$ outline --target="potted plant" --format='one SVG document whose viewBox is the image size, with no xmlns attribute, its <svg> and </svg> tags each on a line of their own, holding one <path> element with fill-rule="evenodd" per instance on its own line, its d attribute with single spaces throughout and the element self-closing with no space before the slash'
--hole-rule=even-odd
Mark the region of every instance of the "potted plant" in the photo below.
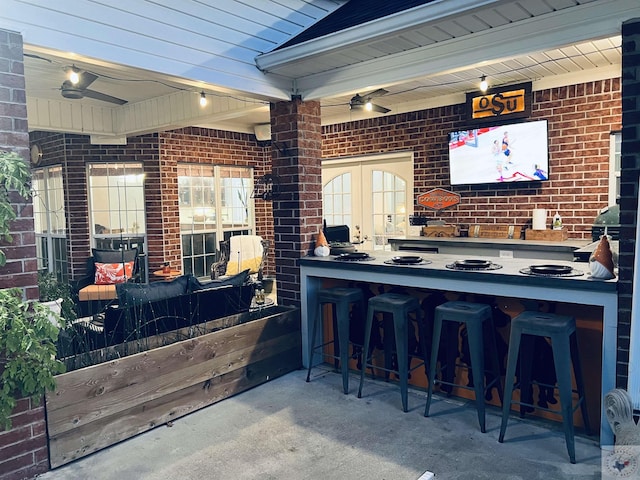
<svg viewBox="0 0 640 480">
<path fill-rule="evenodd" d="M 37 403 L 46 390 L 53 390 L 55 386 L 54 375 L 64 372 L 64 365 L 55 358 L 56 350 L 55 344 L 59 330 L 49 319 L 51 310 L 36 302 L 24 302 L 22 290 L 16 288 L 0 290 L 0 426 L 8 430 L 11 425 L 10 415 L 17 403 L 17 398 L 30 397 Z M 58 316 L 58 323 L 62 321 Z"/>
</svg>

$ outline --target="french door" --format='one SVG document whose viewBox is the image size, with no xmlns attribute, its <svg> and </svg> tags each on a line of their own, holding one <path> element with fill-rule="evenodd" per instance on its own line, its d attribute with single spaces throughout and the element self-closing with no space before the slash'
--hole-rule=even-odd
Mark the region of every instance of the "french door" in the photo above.
<svg viewBox="0 0 640 480">
<path fill-rule="evenodd" d="M 362 248 L 368 250 L 389 250 L 388 238 L 407 235 L 408 231 L 408 216 L 413 213 L 413 156 L 411 152 L 398 152 L 398 153 L 345 159 L 325 160 L 322 165 L 323 201 L 324 219 L 328 225 L 349 225 L 352 241 L 364 241 Z"/>
</svg>

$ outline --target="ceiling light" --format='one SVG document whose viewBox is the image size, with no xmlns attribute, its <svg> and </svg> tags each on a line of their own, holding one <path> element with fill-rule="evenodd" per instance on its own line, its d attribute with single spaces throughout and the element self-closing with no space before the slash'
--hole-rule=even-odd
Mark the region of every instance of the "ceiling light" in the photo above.
<svg viewBox="0 0 640 480">
<path fill-rule="evenodd" d="M 74 65 L 70 67 L 69 68 L 69 81 L 74 85 L 78 83 L 79 81 L 79 69 Z"/>
<path fill-rule="evenodd" d="M 199 102 L 201 107 L 205 107 L 207 104 L 207 99 L 204 91 L 203 90 L 200 94 L 200 97 Z"/>
<path fill-rule="evenodd" d="M 486 92 L 488 88 L 488 83 L 485 75 L 482 75 L 480 78 L 480 89 L 482 92 Z"/>
<path fill-rule="evenodd" d="M 373 105 L 370 99 L 369 98 L 365 104 L 365 109 L 368 111 L 372 111 L 373 107 Z"/>
</svg>

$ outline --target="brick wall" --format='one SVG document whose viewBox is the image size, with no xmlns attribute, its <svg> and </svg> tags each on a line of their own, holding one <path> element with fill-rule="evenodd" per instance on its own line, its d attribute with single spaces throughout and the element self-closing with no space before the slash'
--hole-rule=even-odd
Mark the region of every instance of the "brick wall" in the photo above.
<svg viewBox="0 0 640 480">
<path fill-rule="evenodd" d="M 152 188 L 146 188 L 151 198 L 157 191 L 157 184 L 152 183 L 159 176 L 153 172 L 158 170 L 158 135 L 154 134 L 129 138 L 127 145 L 92 145 L 88 136 L 81 135 L 43 132 L 32 132 L 31 141 L 40 145 L 43 153 L 42 165 L 63 165 L 63 179 L 65 194 L 65 209 L 67 220 L 68 256 L 70 267 L 71 278 L 77 278 L 86 274 L 86 260 L 90 254 L 90 244 L 89 237 L 90 231 L 86 163 L 103 161 L 116 162 L 135 161 L 142 162 Z M 152 208 L 147 220 L 149 228 L 153 231 L 154 225 L 161 224 L 162 219 L 158 210 Z M 151 231 L 148 236 L 151 240 Z"/>
<path fill-rule="evenodd" d="M 18 480 L 29 479 L 48 470 L 49 465 L 46 426 L 44 420 L 44 409 L 42 401 L 38 406 L 34 405 L 30 399 L 20 399 L 11 417 L 12 423 L 12 430 L 0 432 L 0 480 Z"/>
<path fill-rule="evenodd" d="M 300 98 L 295 98 L 290 102 L 279 102 L 271 105 L 271 114 L 272 136 L 277 145 L 272 150 L 273 172 L 280 177 L 282 194 L 274 201 L 274 228 L 276 251 L 277 290 L 279 302 L 286 305 L 300 306 L 300 277 L 298 259 L 312 252 L 316 236 L 322 224 L 321 150 L 322 142 L 322 132 L 319 101 L 302 102 Z"/>
<path fill-rule="evenodd" d="M 634 267 L 636 251 L 635 245 L 637 225 L 637 216 L 639 188 L 638 181 L 640 174 L 640 19 L 635 19 L 624 23 L 622 27 L 622 111 L 623 121 L 621 161 L 620 200 L 622 229 L 621 233 L 619 260 L 618 298 L 619 302 L 617 356 L 617 370 L 616 387 L 627 388 L 630 337 L 632 317 L 631 312 L 632 303 Z M 636 322 L 639 317 L 636 312 Z"/>
<path fill-rule="evenodd" d="M 160 192 L 161 198 L 163 224 L 161 234 L 164 240 L 163 251 L 166 258 L 171 259 L 173 265 L 180 267 L 181 252 L 180 247 L 178 200 L 177 165 L 179 162 L 200 164 L 254 167 L 254 180 L 271 171 L 268 154 L 269 148 L 259 145 L 253 135 L 194 127 L 190 127 L 174 131 L 160 133 L 160 169 L 159 174 L 162 178 L 161 184 L 155 189 L 149 184 L 146 192 Z M 270 241 L 270 251 L 267 257 L 267 264 L 264 270 L 266 275 L 274 272 L 274 248 L 272 203 L 255 197 L 256 221 L 256 234 Z M 158 203 L 147 205 L 147 209 L 157 208 Z"/>
<path fill-rule="evenodd" d="M 147 251 L 150 270 L 158 269 L 164 261 L 170 261 L 173 267 L 181 269 L 181 246 L 178 201 L 177 162 L 183 162 L 254 167 L 255 179 L 271 170 L 268 161 L 268 148 L 258 145 L 253 135 L 192 127 L 179 130 L 128 138 L 127 145 L 91 145 L 89 136 L 43 132 L 32 132 L 31 141 L 40 145 L 43 152 L 42 165 L 62 164 L 64 168 L 64 182 L 69 248 L 68 253 L 72 278 L 77 278 L 85 274 L 86 260 L 90 253 L 90 233 L 86 171 L 86 163 L 103 161 L 116 162 L 137 161 L 143 163 L 145 175 L 145 201 L 147 228 Z M 273 223 L 270 201 L 255 199 L 257 223 L 256 232 L 273 243 Z M 266 273 L 274 271 L 273 250 L 268 257 Z"/>
<path fill-rule="evenodd" d="M 29 140 L 28 136 L 22 37 L 17 33 L 0 30 L 0 149 L 17 152 L 27 160 L 29 156 Z M 48 469 L 48 455 L 45 431 L 44 411 L 42 407 L 32 408 L 29 399 L 20 399 L 12 417 L 12 430 L 0 432 L 0 480 L 20 480 L 32 477 Z M 13 192 L 10 196 L 19 217 L 11 226 L 12 243 L 1 242 L 1 247 L 7 255 L 7 265 L 0 268 L 0 288 L 17 287 L 24 289 L 26 299 L 38 299 L 36 253 L 32 203 L 30 199 L 22 199 Z"/>
<path fill-rule="evenodd" d="M 508 224 L 525 225 L 530 221 L 532 208 L 544 208 L 555 212 L 557 208 L 572 238 L 591 239 L 591 226 L 600 209 L 608 204 L 608 176 L 609 132 L 621 129 L 620 80 L 613 79 L 534 92 L 532 119 L 548 119 L 551 180 L 536 186 L 512 184 L 459 186 L 451 188 L 448 182 L 448 155 L 447 136 L 450 131 L 469 127 L 463 105 L 454 105 L 324 127 L 322 151 L 323 159 L 407 150 L 414 152 L 415 188 L 414 196 L 436 187 L 451 189 L 461 194 L 463 200 L 457 207 L 437 213 L 416 205 L 414 213 L 443 219 L 460 224 Z"/>
</svg>

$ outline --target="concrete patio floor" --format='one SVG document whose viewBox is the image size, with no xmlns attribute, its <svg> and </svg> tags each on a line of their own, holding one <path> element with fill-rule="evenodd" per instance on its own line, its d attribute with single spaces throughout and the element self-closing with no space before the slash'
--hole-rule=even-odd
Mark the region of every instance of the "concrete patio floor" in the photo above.
<svg viewBox="0 0 640 480">
<path fill-rule="evenodd" d="M 497 442 L 501 414 L 495 407 L 487 410 L 487 433 L 480 433 L 474 403 L 438 395 L 433 399 L 430 418 L 423 417 L 426 393 L 418 390 L 409 391 L 409 413 L 402 412 L 397 384 L 367 379 L 361 400 L 356 397 L 359 376 L 351 374 L 349 395 L 342 394 L 341 376 L 325 366 L 314 368 L 311 383 L 305 383 L 306 371 L 299 370 L 177 420 L 170 426 L 163 426 L 40 476 L 39 480 L 150 480 L 231 479 L 322 480 L 326 479 L 427 480 L 431 478 L 446 480 L 527 480 L 600 479 L 602 454 L 596 437 L 576 436 L 576 464 L 570 465 L 560 424 L 512 416 L 503 445 Z"/>
</svg>

